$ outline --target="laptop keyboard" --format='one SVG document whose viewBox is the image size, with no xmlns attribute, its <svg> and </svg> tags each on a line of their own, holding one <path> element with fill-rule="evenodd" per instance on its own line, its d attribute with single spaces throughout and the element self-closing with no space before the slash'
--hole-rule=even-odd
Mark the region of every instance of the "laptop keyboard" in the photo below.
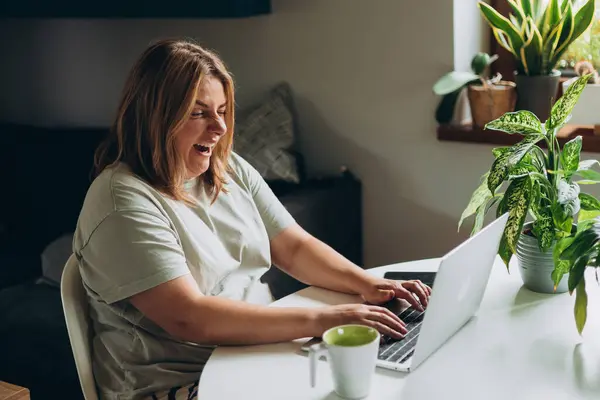
<svg viewBox="0 0 600 400">
<path fill-rule="evenodd" d="M 394 339 L 387 336 L 383 336 L 383 340 L 380 346 L 378 357 L 381 360 L 392 362 L 401 363 L 407 360 L 413 353 L 421 327 L 423 320 L 424 313 L 411 308 L 408 308 L 399 314 L 400 319 L 406 323 L 407 333 L 403 339 Z"/>
</svg>

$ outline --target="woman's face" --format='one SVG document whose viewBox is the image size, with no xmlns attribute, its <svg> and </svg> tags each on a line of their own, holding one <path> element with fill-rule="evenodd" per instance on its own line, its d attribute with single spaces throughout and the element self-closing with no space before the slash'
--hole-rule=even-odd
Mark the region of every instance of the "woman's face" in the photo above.
<svg viewBox="0 0 600 400">
<path fill-rule="evenodd" d="M 217 143 L 227 130 L 225 122 L 226 98 L 223 85 L 219 79 L 212 76 L 207 76 L 201 81 L 196 94 L 196 101 L 192 111 L 187 120 L 176 135 L 175 142 L 178 152 L 184 159 L 185 166 L 187 171 L 186 180 L 198 177 L 209 169 L 211 154 Z"/>
</svg>

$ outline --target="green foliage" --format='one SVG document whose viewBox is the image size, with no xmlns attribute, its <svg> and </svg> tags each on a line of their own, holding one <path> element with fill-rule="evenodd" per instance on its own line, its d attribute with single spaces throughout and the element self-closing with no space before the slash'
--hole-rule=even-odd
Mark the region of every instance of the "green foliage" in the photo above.
<svg viewBox="0 0 600 400">
<path fill-rule="evenodd" d="M 533 217 L 532 234 L 537 240 L 541 251 L 552 251 L 554 262 L 552 277 L 556 288 L 565 274 L 569 272 L 569 291 L 577 291 L 575 314 L 577 327 L 580 333 L 585 325 L 587 298 L 585 292 L 584 272 L 587 265 L 600 266 L 600 216 L 597 221 L 589 219 L 600 214 L 600 201 L 593 196 L 581 191 L 581 185 L 600 183 L 600 173 L 592 168 L 600 165 L 597 160 L 580 160 L 582 145 L 581 136 L 566 142 L 561 150 L 556 134 L 569 118 L 571 112 L 588 80 L 590 75 L 584 75 L 577 80 L 553 106 L 550 117 L 543 123 L 530 111 L 509 112 L 489 123 L 484 128 L 523 135 L 522 140 L 513 146 L 492 149 L 494 160 L 489 171 L 483 175 L 459 221 L 459 230 L 465 219 L 475 214 L 471 235 L 476 233 L 482 228 L 484 216 L 497 204 L 496 216 L 508 212 L 509 216 L 499 247 L 498 254 L 508 268 L 527 217 Z M 545 150 L 538 146 L 537 142 L 546 142 Z M 506 184 L 506 191 L 501 190 Z"/>
<path fill-rule="evenodd" d="M 545 9 L 541 9 L 541 1 L 531 0 L 508 0 L 511 10 L 510 16 L 506 18 L 485 2 L 479 0 L 478 5 L 483 17 L 492 29 L 492 33 L 499 44 L 513 55 L 517 61 L 517 69 L 519 73 L 530 76 L 551 74 L 559 61 L 572 43 L 585 32 L 592 22 L 595 14 L 595 0 L 588 0 L 577 10 L 573 9 L 572 0 L 549 0 Z"/>
<path fill-rule="evenodd" d="M 470 84 L 480 83 L 487 84 L 493 83 L 493 81 L 488 78 L 486 73 L 488 66 L 492 64 L 498 57 L 497 55 L 491 56 L 489 54 L 480 52 L 475 55 L 471 62 L 471 71 L 467 72 L 461 71 L 452 71 L 444 75 L 434 84 L 433 89 L 434 93 L 438 95 L 447 95 L 458 91 Z"/>
</svg>

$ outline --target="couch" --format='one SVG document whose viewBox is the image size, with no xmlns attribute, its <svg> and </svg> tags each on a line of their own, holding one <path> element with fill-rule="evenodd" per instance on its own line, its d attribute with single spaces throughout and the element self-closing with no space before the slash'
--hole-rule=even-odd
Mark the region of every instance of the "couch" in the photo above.
<svg viewBox="0 0 600 400">
<path fill-rule="evenodd" d="M 57 398 L 77 399 L 82 397 L 63 316 L 59 288 L 43 279 L 41 255 L 47 247 L 58 239 L 73 232 L 81 205 L 91 180 L 93 153 L 98 143 L 106 133 L 105 129 L 74 129 L 46 128 L 0 123 L 0 183 L 2 187 L 0 214 L 0 379 L 29 388 L 33 399 Z M 285 206 L 305 229 L 327 243 L 357 264 L 362 265 L 361 184 L 348 170 L 339 174 L 323 178 L 303 178 L 298 182 L 270 179 L 268 183 Z M 276 269 L 272 268 L 262 277 L 270 286 L 277 299 L 306 286 Z"/>
</svg>

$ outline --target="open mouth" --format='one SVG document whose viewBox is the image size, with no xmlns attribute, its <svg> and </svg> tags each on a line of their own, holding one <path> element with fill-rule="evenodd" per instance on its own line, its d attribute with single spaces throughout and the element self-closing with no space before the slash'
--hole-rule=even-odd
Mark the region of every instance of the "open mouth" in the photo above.
<svg viewBox="0 0 600 400">
<path fill-rule="evenodd" d="M 193 146 L 196 151 L 202 154 L 208 155 L 211 151 L 211 147 L 202 145 L 200 144 L 194 144 Z"/>
</svg>

